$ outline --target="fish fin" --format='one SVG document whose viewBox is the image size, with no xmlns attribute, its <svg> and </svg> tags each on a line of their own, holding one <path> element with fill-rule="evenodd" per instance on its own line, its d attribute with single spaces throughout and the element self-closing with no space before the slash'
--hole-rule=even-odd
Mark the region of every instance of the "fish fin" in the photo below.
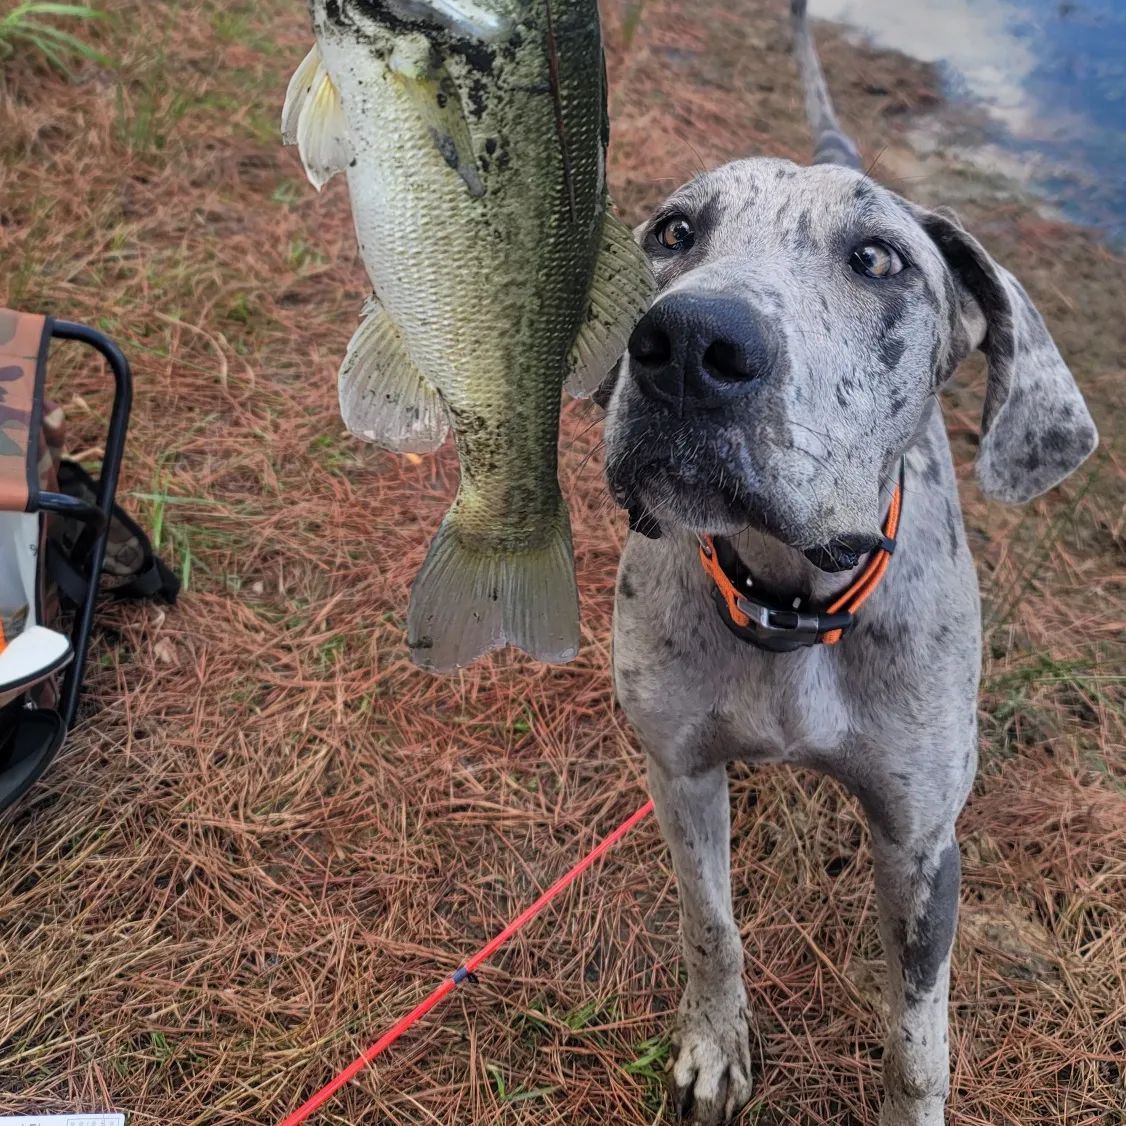
<svg viewBox="0 0 1126 1126">
<path fill-rule="evenodd" d="M 294 72 L 287 87 L 282 113 L 281 126 L 283 142 L 288 145 L 295 145 L 298 141 L 297 127 L 301 111 L 310 93 L 320 65 L 320 55 L 319 46 L 315 43 Z"/>
<path fill-rule="evenodd" d="M 489 650 L 509 644 L 544 662 L 565 663 L 578 654 L 580 636 L 577 588 L 568 515 L 562 496 L 552 534 L 542 546 L 533 550 L 490 553 L 472 549 L 459 538 L 457 503 L 441 524 L 412 588 L 407 617 L 408 644 L 414 664 L 440 672 L 464 667 Z"/>
<path fill-rule="evenodd" d="M 319 63 L 308 93 L 303 100 L 297 119 L 296 136 L 300 154 L 309 180 L 318 191 L 336 174 L 344 170 L 352 158 L 352 152 L 347 123 L 338 92 L 323 65 Z"/>
<path fill-rule="evenodd" d="M 589 310 L 579 332 L 569 358 L 569 375 L 565 386 L 569 394 L 583 398 L 593 393 L 625 352 L 631 331 L 650 305 L 655 289 L 655 281 L 647 259 L 628 229 L 607 211 L 603 221 L 601 247 L 590 289 Z"/>
<path fill-rule="evenodd" d="M 428 128 L 434 145 L 449 167 L 459 175 L 474 198 L 483 197 L 485 189 L 480 178 L 470 129 L 456 84 L 444 65 L 434 59 L 429 41 L 407 37 L 397 41 L 390 59 L 390 67 L 401 88 L 408 97 Z"/>
<path fill-rule="evenodd" d="M 441 398 L 408 356 L 396 326 L 381 304 L 373 297 L 364 307 L 364 319 L 352 337 L 338 375 L 338 390 L 342 418 L 349 431 L 358 438 L 401 453 L 429 453 L 440 447 L 448 434 L 449 423 Z"/>
</svg>

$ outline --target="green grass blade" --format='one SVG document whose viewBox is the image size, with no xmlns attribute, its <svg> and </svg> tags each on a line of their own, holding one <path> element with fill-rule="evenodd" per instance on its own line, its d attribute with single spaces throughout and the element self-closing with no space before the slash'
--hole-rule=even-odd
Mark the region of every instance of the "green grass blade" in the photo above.
<svg viewBox="0 0 1126 1126">
<path fill-rule="evenodd" d="M 67 32 L 59 28 L 29 20 L 24 23 L 23 28 L 32 28 L 38 36 L 46 37 L 58 44 L 66 47 L 76 54 L 82 57 L 109 67 L 113 65 L 110 60 L 88 44 Z M 29 34 L 21 29 L 21 34 Z"/>
<path fill-rule="evenodd" d="M 69 77 L 73 73 L 67 66 L 56 46 L 47 39 L 42 38 L 33 32 L 21 31 L 18 37 L 19 41 L 32 45 L 37 48 L 46 59 L 63 74 Z"/>
<path fill-rule="evenodd" d="M 15 15 L 22 10 L 25 14 L 37 15 L 55 15 L 87 19 L 107 19 L 109 14 L 88 6 L 63 3 L 47 2 L 25 4 L 11 14 Z"/>
</svg>

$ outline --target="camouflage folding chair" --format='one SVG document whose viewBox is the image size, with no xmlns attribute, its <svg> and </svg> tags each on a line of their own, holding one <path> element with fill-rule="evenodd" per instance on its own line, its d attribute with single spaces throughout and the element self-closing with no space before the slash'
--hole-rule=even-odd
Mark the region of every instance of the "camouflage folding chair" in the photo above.
<svg viewBox="0 0 1126 1126">
<path fill-rule="evenodd" d="M 76 716 L 93 619 L 108 541 L 132 395 L 130 368 L 122 352 L 102 334 L 83 325 L 0 309 L 0 810 L 13 802 L 33 784 L 56 754 Z M 105 357 L 114 376 L 115 388 L 100 477 L 86 494 L 58 491 L 61 445 L 61 414 L 44 401 L 44 386 L 48 350 L 52 339 L 76 340 L 94 348 Z M 71 576 L 74 612 L 69 633 L 55 629 L 56 582 L 47 578 L 48 520 L 79 529 L 65 553 Z"/>
</svg>

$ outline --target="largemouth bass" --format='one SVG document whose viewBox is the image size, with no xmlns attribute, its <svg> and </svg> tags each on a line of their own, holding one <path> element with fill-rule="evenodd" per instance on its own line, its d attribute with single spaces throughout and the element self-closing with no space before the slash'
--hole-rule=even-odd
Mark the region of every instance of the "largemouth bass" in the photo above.
<svg viewBox="0 0 1126 1126">
<path fill-rule="evenodd" d="M 461 471 L 459 490 L 413 583 L 407 620 L 408 642 L 415 663 L 441 671 L 463 666 L 489 649 L 511 644 L 544 661 L 565 662 L 579 651 L 579 615 L 569 519 L 556 476 L 561 389 L 589 395 L 617 361 L 654 291 L 650 269 L 627 229 L 609 213 L 605 171 L 608 125 L 605 77 L 597 0 L 311 0 L 316 44 L 290 81 L 283 114 L 283 136 L 298 146 L 309 178 L 318 189 L 337 172 L 346 173 L 359 248 L 374 290 L 338 375 L 344 424 L 359 437 L 404 453 L 433 451 L 454 431 Z"/>
</svg>

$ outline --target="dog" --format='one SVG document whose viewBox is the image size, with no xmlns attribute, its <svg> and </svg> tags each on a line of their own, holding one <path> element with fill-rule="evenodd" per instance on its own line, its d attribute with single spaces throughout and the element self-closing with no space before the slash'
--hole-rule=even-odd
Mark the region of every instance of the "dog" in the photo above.
<svg viewBox="0 0 1126 1126">
<path fill-rule="evenodd" d="M 1022 503 L 1058 484 L 1090 455 L 1099 440 L 1084 401 L 1030 297 L 947 210 L 925 210 L 870 180 L 834 114 L 801 0 L 792 0 L 794 42 L 816 145 L 812 167 L 764 157 L 737 161 L 701 175 L 676 190 L 636 233 L 659 279 L 657 296 L 600 396 L 605 409 L 606 477 L 616 503 L 629 510 L 631 528 L 616 580 L 612 661 L 616 696 L 647 753 L 651 792 L 677 877 L 686 983 L 673 1034 L 672 1105 L 678 1118 L 709 1126 L 731 1121 L 753 1094 L 743 953 L 731 902 L 727 762 L 788 763 L 828 773 L 858 798 L 871 831 L 879 926 L 887 962 L 890 1021 L 882 1061 L 881 1126 L 940 1126 L 949 1086 L 948 987 L 959 900 L 960 860 L 954 825 L 976 774 L 981 628 L 976 572 L 967 545 L 938 392 L 971 350 L 985 352 L 988 374 L 975 474 L 984 494 L 1008 504 Z"/>
</svg>

